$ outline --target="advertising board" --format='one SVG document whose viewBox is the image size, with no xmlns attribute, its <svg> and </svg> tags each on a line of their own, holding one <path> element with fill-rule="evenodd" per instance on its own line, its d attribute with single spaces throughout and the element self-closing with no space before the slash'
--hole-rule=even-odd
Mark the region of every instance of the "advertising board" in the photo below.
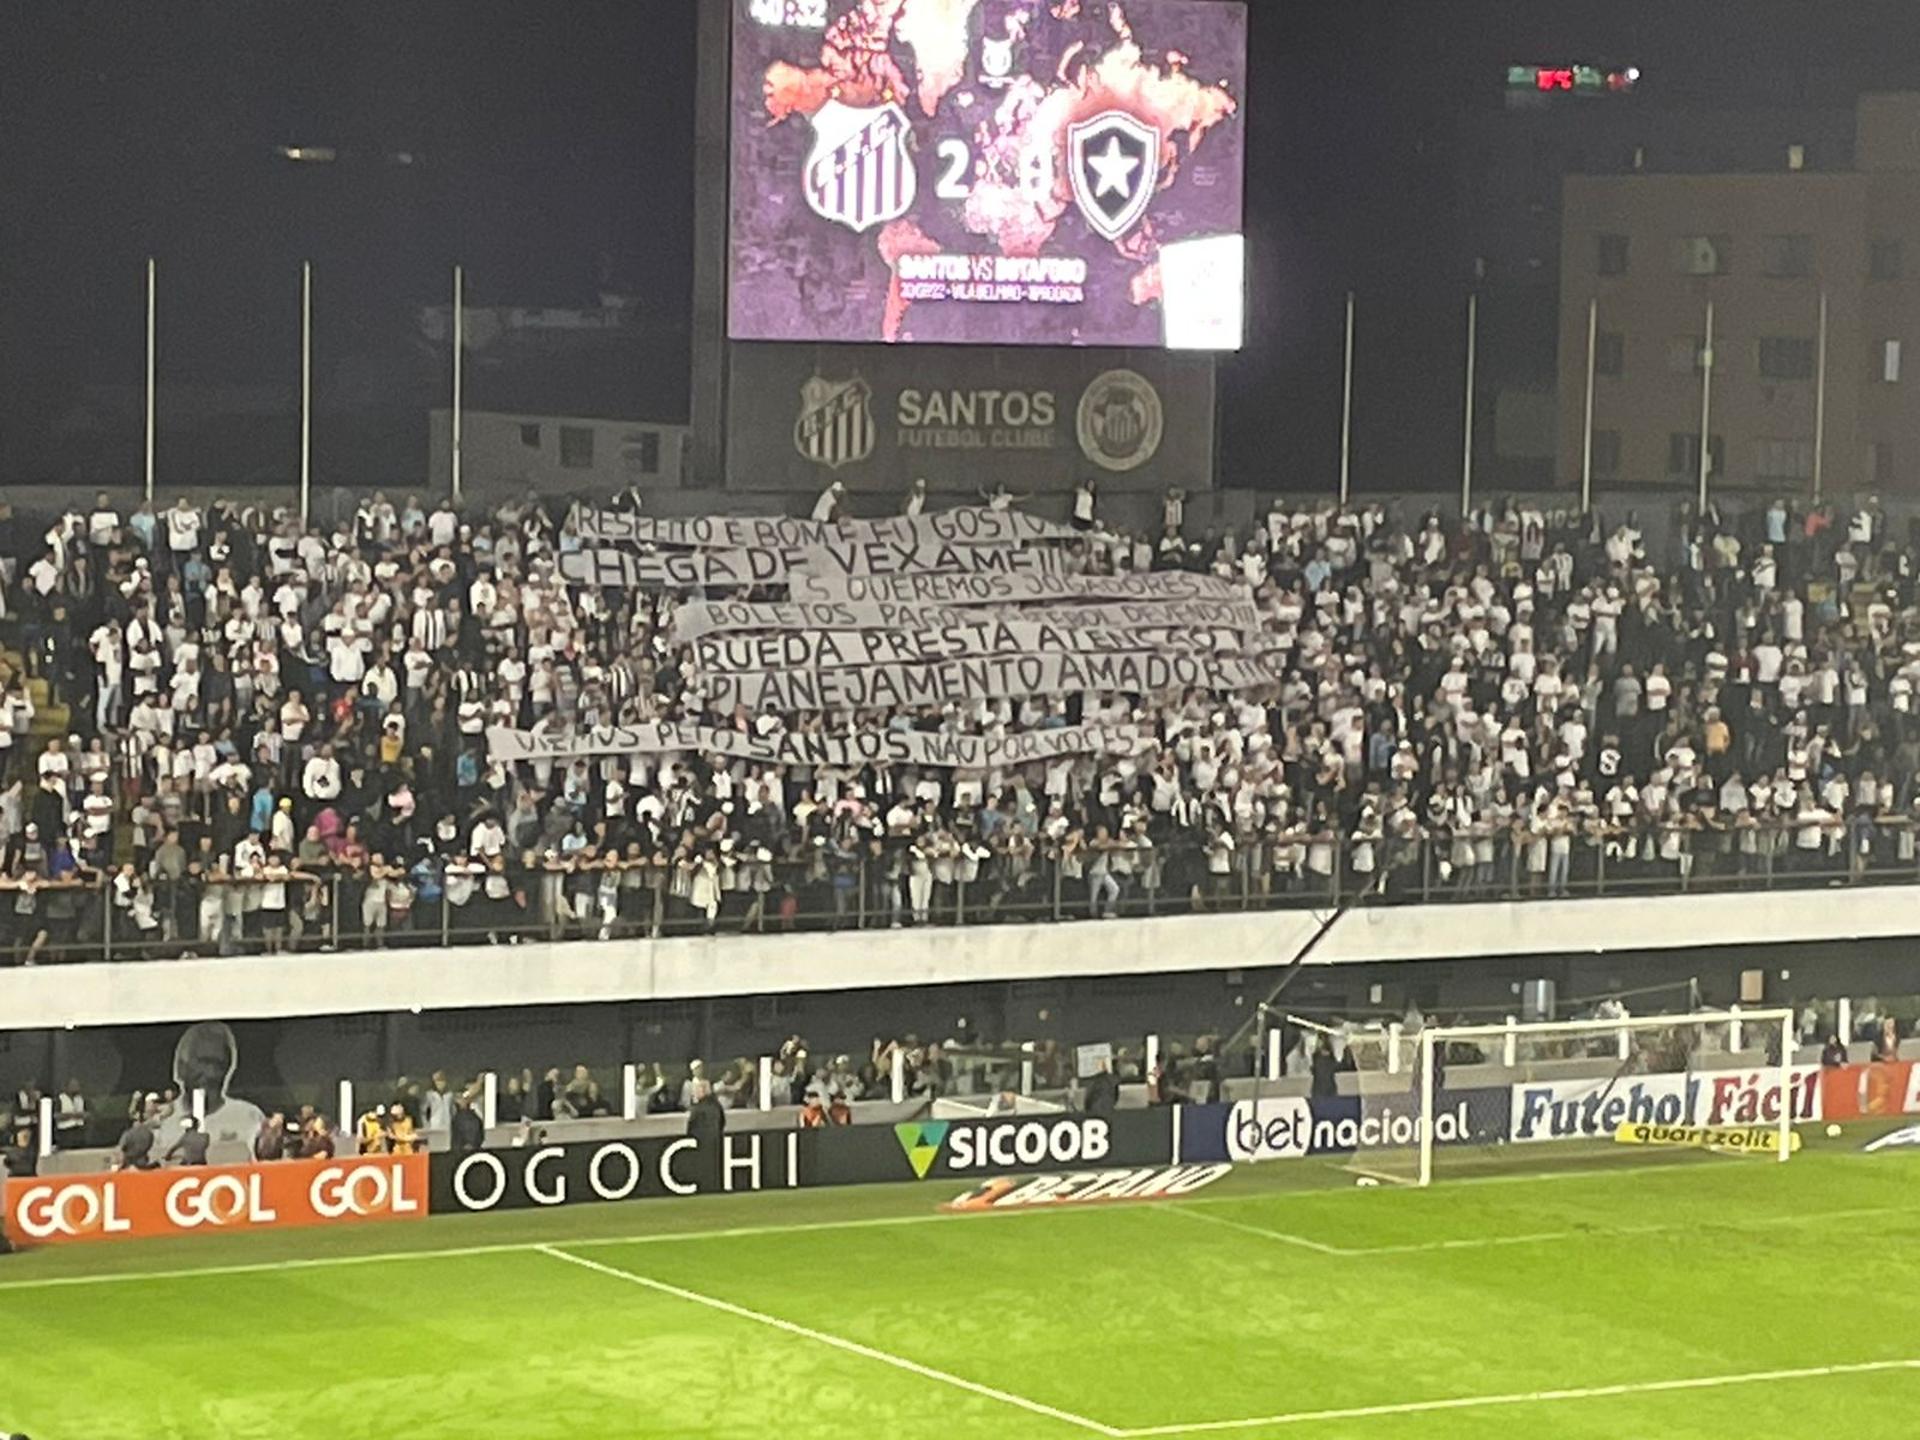
<svg viewBox="0 0 1920 1440">
<path fill-rule="evenodd" d="M 833 480 L 853 491 L 900 493 L 923 477 L 932 491 L 971 497 L 999 483 L 1015 494 L 1064 493 L 1083 475 L 1111 490 L 1207 489 L 1213 484 L 1214 382 L 1212 357 L 1146 351 L 1008 350 L 867 346 L 736 344 L 726 405 L 730 475 L 742 489 L 816 491 Z"/>
<path fill-rule="evenodd" d="M 1401 1097 L 1328 1097 L 1278 1096 L 1223 1105 L 1191 1106 L 1184 1108 L 1180 1159 L 1187 1162 L 1217 1160 L 1241 1162 L 1412 1148 L 1418 1144 L 1417 1115 L 1412 1095 Z M 1498 1144 L 1506 1138 L 1508 1101 L 1505 1087 L 1441 1092 L 1436 1106 L 1435 1135 L 1436 1144 Z"/>
<path fill-rule="evenodd" d="M 1768 1123 L 1779 1119 L 1778 1070 L 1763 1068 L 1650 1075 L 1633 1075 L 1515 1084 L 1512 1088 L 1511 1138 L 1516 1144 L 1570 1138 L 1611 1138 L 1622 1125 L 1719 1126 Z M 1818 1066 L 1797 1066 L 1791 1073 L 1793 1120 L 1805 1122 L 1822 1119 L 1822 1088 Z"/>
<path fill-rule="evenodd" d="M 718 1151 L 704 1151 L 692 1137 L 660 1137 L 494 1149 L 432 1156 L 432 1192 L 434 1213 L 479 1213 L 722 1193 L 750 1193 L 815 1183 L 807 1175 L 818 1131 L 749 1131 L 723 1136 Z"/>
<path fill-rule="evenodd" d="M 1836 1121 L 1920 1114 L 1920 1065 L 1913 1062 L 1878 1063 L 1832 1067 L 1820 1073 L 1820 1095 L 1824 1118 Z"/>
<path fill-rule="evenodd" d="M 1166 1165 L 1172 1158 L 1172 1122 L 1170 1109 L 1125 1110 L 1099 1117 L 1074 1114 L 1034 1115 L 978 1120 L 923 1119 L 891 1126 L 845 1127 L 820 1132 L 819 1167 L 808 1183 L 851 1184 L 906 1180 L 951 1179 L 1026 1172 L 1129 1168 Z"/>
<path fill-rule="evenodd" d="M 5 1182 L 6 1231 L 16 1242 L 33 1245 L 224 1234 L 286 1228 L 420 1219 L 428 1215 L 428 1160 L 424 1154 L 176 1169 L 10 1179 Z"/>
<path fill-rule="evenodd" d="M 730 333 L 734 339 L 1006 345 L 1085 345 L 1239 349 L 1244 303 L 1243 189 L 1247 8 L 1224 0 L 1103 0 L 1103 4 L 1039 5 L 1029 0 L 733 0 Z"/>
</svg>

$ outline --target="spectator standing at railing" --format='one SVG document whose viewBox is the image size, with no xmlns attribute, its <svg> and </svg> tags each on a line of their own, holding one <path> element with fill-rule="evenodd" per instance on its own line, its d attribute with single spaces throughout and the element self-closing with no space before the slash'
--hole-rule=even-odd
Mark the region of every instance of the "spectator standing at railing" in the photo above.
<svg viewBox="0 0 1920 1440">
<path fill-rule="evenodd" d="M 76 1078 L 70 1080 L 66 1088 L 55 1096 L 53 1131 L 53 1142 L 56 1149 L 76 1149 L 85 1146 L 90 1115 L 80 1080 Z"/>
</svg>

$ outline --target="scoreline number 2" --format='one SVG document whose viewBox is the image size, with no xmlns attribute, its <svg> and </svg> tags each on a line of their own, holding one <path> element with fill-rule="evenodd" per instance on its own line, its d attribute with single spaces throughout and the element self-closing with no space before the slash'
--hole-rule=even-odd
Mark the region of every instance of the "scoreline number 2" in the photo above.
<svg viewBox="0 0 1920 1440">
<path fill-rule="evenodd" d="M 936 155 L 942 170 L 935 187 L 936 198 L 947 201 L 963 201 L 971 198 L 975 161 L 971 146 L 963 139 L 950 137 L 937 142 Z M 1024 197 L 1035 204 L 1043 200 L 1052 192 L 1054 179 L 1051 153 L 1043 148 L 1029 148 L 1021 154 L 1019 182 Z"/>
</svg>

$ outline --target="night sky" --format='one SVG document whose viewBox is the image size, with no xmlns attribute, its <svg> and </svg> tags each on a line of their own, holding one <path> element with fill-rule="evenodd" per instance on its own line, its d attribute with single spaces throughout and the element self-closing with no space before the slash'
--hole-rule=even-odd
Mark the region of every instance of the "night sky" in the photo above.
<svg viewBox="0 0 1920 1440">
<path fill-rule="evenodd" d="M 145 255 L 163 263 L 162 357 L 168 380 L 285 386 L 296 378 L 298 261 L 315 261 L 322 415 L 375 432 L 359 450 L 379 458 L 384 431 L 417 432 L 437 359 L 416 335 L 414 310 L 443 300 L 449 264 L 468 265 L 470 304 L 590 305 L 601 286 L 641 297 L 642 344 L 586 357 L 577 377 L 557 360 L 541 393 L 479 367 L 474 404 L 558 406 L 554 388 L 575 387 L 587 413 L 615 404 L 643 418 L 684 418 L 692 236 L 693 27 L 696 0 L 361 0 L 357 3 L 0 0 L 0 479 L 96 478 L 53 472 L 44 438 L 90 387 L 139 385 Z M 1920 85 L 1920 50 L 1904 0 L 1612 0 L 1252 0 L 1249 215 L 1254 260 L 1252 346 L 1222 367 L 1228 480 L 1293 489 L 1325 488 L 1336 466 L 1341 296 L 1350 286 L 1362 294 L 1358 468 L 1364 486 L 1448 484 L 1457 464 L 1460 326 L 1466 284 L 1455 202 L 1458 121 L 1496 106 L 1508 62 L 1638 64 L 1646 75 L 1637 104 L 1847 105 L 1859 89 Z M 261 436 L 204 459 L 219 479 L 272 468 L 285 440 Z M 333 165 L 295 166 L 274 153 L 282 143 L 335 146 Z"/>
</svg>

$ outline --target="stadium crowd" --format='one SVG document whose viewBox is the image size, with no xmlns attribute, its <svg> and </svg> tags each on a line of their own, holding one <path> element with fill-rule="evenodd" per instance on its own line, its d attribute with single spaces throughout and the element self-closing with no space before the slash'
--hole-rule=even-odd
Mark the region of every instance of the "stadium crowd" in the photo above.
<svg viewBox="0 0 1920 1440">
<path fill-rule="evenodd" d="M 0 953 L 15 962 L 132 953 L 157 955 L 547 936 L 623 936 L 817 923 L 894 925 L 1287 902 L 1288 897 L 1558 895 L 1595 880 L 1673 886 L 1753 871 L 1857 878 L 1914 868 L 1920 643 L 1912 557 L 1872 502 L 1846 513 L 1776 501 L 1736 517 L 1682 512 L 1655 554 L 1637 523 L 1503 504 L 1463 519 L 1282 502 L 1245 531 L 1193 536 L 1173 495 L 1158 537 L 1105 528 L 1089 486 L 1074 501 L 1076 563 L 1091 572 L 1183 566 L 1245 581 L 1263 616 L 1257 643 L 1284 678 L 1265 694 L 984 699 L 937 712 L 854 717 L 864 724 L 976 733 L 1120 719 L 1152 732 L 1145 754 L 1075 756 L 1004 771 L 763 766 L 692 754 L 510 763 L 488 757 L 487 728 L 701 718 L 689 653 L 669 642 L 670 596 L 562 584 L 555 557 L 582 544 L 565 514 L 532 497 L 482 513 L 373 494 L 331 529 L 234 501 L 68 514 L 26 546 L 15 522 L 1 599 L 27 670 L 0 679 Z M 44 679 L 69 733 L 36 745 L 30 675 Z M 740 714 L 716 722 L 755 729 L 824 721 Z"/>
</svg>

